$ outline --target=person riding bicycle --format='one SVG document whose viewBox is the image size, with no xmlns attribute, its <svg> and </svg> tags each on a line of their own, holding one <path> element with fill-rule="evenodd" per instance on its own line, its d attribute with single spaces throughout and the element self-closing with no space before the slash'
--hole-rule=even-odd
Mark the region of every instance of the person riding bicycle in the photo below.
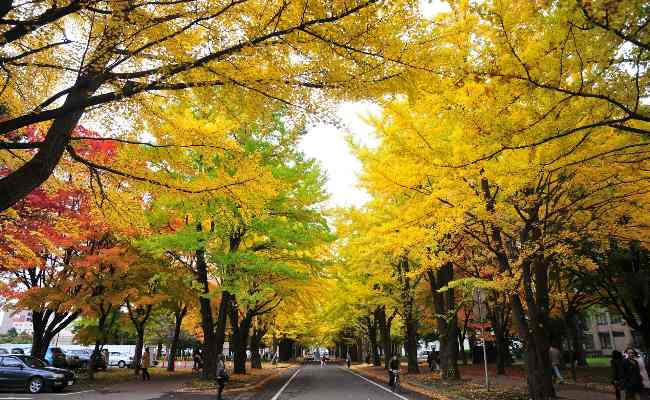
<svg viewBox="0 0 650 400">
<path fill-rule="evenodd" d="M 398 373 L 399 375 L 400 364 L 399 359 L 395 356 L 394 356 L 390 359 L 389 364 L 389 370 L 388 368 L 389 376 L 389 387 L 393 387 L 395 383 L 395 377 Z"/>
</svg>

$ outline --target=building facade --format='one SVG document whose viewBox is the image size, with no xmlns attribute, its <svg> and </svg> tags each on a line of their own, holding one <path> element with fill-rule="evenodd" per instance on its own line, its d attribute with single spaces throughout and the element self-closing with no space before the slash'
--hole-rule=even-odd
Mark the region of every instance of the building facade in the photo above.
<svg viewBox="0 0 650 400">
<path fill-rule="evenodd" d="M 596 309 L 585 317 L 585 325 L 584 339 L 585 349 L 588 354 L 610 356 L 615 349 L 622 352 L 628 347 L 643 348 L 640 334 L 629 327 L 625 322 L 620 315 L 609 311 L 605 309 Z"/>
<path fill-rule="evenodd" d="M 5 311 L 0 314 L 0 334 L 6 334 L 12 327 L 18 334 L 25 333 L 31 335 L 33 332 L 32 316 L 30 311 L 23 311 L 14 312 L 10 311 Z M 52 344 L 53 346 L 73 344 L 74 335 L 72 331 L 72 325 L 64 329 L 52 339 Z"/>
</svg>

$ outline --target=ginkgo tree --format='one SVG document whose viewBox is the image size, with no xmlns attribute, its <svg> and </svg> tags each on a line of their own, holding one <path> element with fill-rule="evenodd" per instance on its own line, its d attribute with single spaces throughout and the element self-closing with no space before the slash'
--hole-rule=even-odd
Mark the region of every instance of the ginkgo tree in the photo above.
<svg viewBox="0 0 650 400">
<path fill-rule="evenodd" d="M 533 398 L 547 398 L 553 394 L 547 356 L 549 341 L 547 330 L 550 309 L 548 276 L 553 267 L 564 265 L 563 258 L 574 251 L 565 243 L 573 238 L 584 235 L 603 239 L 633 226 L 639 238 L 645 234 L 646 194 L 649 188 L 645 168 L 645 159 L 618 149 L 641 146 L 644 140 L 626 135 L 611 127 L 594 128 L 583 138 L 569 136 L 529 149 L 501 153 L 477 163 L 475 155 L 488 153 L 500 147 L 500 133 L 520 125 L 522 120 L 534 121 L 538 112 L 536 102 L 529 102 L 528 109 L 502 110 L 497 118 L 481 118 L 491 109 L 498 109 L 503 96 L 510 97 L 512 88 L 493 88 L 471 80 L 459 84 L 450 80 L 437 82 L 440 92 L 434 95 L 427 92 L 428 81 L 418 83 L 422 91 L 413 93 L 410 98 L 386 104 L 383 117 L 374 121 L 381 143 L 378 148 L 358 149 L 358 154 L 365 164 L 364 185 L 374 194 L 383 198 L 400 199 L 395 225 L 409 227 L 412 234 L 403 238 L 404 243 L 419 240 L 421 257 L 430 259 L 432 263 L 442 265 L 453 255 L 451 243 L 457 238 L 473 241 L 489 254 L 498 273 L 495 277 L 508 292 L 519 337 L 525 341 L 528 351 L 529 390 Z M 533 137 L 566 129 L 579 123 L 579 115 L 562 113 L 554 119 L 529 128 L 526 132 Z M 633 225 L 623 223 L 627 217 L 636 220 Z"/>
<path fill-rule="evenodd" d="M 189 147 L 180 151 L 156 147 L 145 150 L 153 178 L 197 188 L 197 193 L 181 195 L 162 191 L 152 191 L 149 219 L 153 235 L 142 240 L 141 246 L 149 251 L 168 256 L 172 262 L 191 271 L 198 285 L 207 375 L 214 364 L 215 355 L 222 351 L 229 323 L 236 355 L 236 370 L 243 372 L 248 337 L 254 320 L 276 308 L 297 284 L 310 276 L 310 266 L 318 268 L 316 248 L 328 240 L 329 233 L 319 205 L 325 198 L 322 188 L 324 181 L 315 161 L 305 159 L 295 148 L 301 129 L 300 123 L 277 112 L 255 122 L 240 119 L 209 106 L 198 108 L 189 103 L 179 107 L 170 107 L 177 112 L 160 116 L 153 135 L 166 136 L 170 129 L 183 129 L 189 135 L 213 135 L 213 145 Z M 221 191 L 202 191 L 198 189 L 216 184 L 222 184 Z"/>
<path fill-rule="evenodd" d="M 35 2 L 4 1 L 0 14 L 0 58 L 2 81 L 2 115 L 0 119 L 0 134 L 4 137 L 31 125 L 42 124 L 47 131 L 42 140 L 25 142 L 2 140 L 1 152 L 37 149 L 34 154 L 17 163 L 9 174 L 0 179 L 0 210 L 6 210 L 46 180 L 66 152 L 78 162 L 97 170 L 111 170 L 110 166 L 93 163 L 76 153 L 73 145 L 82 139 L 73 137 L 72 131 L 79 122 L 88 119 L 105 122 L 114 133 L 104 139 L 137 145 L 145 140 L 129 140 L 123 126 L 113 117 L 118 113 L 134 124 L 147 109 L 146 104 L 160 94 L 182 97 L 184 89 L 200 95 L 205 103 L 227 105 L 231 97 L 243 98 L 242 106 L 251 112 L 271 103 L 314 109 L 323 103 L 318 93 L 325 91 L 336 97 L 359 98 L 376 90 L 383 91 L 415 57 L 417 44 L 408 40 L 405 27 L 420 22 L 417 0 L 385 4 L 376 0 L 337 1 L 324 3 L 308 2 L 222 0 L 200 2 L 185 0 L 155 4 L 109 0 Z M 182 136 L 172 135 L 163 145 L 193 144 Z M 120 174 L 138 177 L 140 171 L 112 169 Z"/>
</svg>

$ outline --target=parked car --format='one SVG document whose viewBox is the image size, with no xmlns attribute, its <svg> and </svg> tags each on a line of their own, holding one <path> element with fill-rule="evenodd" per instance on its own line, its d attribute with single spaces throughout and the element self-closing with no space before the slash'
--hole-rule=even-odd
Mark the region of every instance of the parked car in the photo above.
<svg viewBox="0 0 650 400">
<path fill-rule="evenodd" d="M 25 349 L 21 348 L 12 348 L 11 350 L 11 354 L 18 355 L 24 355 L 26 354 Z"/>
<path fill-rule="evenodd" d="M 0 356 L 0 387 L 8 389 L 19 389 L 26 390 L 31 393 L 38 393 L 45 390 L 60 391 L 74 383 L 75 377 L 73 373 L 67 370 L 48 366 L 45 362 L 34 357 L 21 355 Z"/>
<path fill-rule="evenodd" d="M 3 348 L 0 348 L 0 355 L 6 355 L 10 354 L 9 351 Z"/>
<path fill-rule="evenodd" d="M 69 368 L 74 369 L 87 369 L 89 366 L 91 358 L 93 351 L 89 349 L 77 349 L 67 351 L 67 359 Z M 106 360 L 103 355 L 99 354 L 96 358 L 95 367 L 98 370 L 107 370 L 107 365 Z"/>
<path fill-rule="evenodd" d="M 131 368 L 133 364 L 133 356 L 125 353 L 117 352 L 110 352 L 109 357 L 109 366 L 116 366 L 120 368 L 127 368 L 125 367 Z"/>
</svg>

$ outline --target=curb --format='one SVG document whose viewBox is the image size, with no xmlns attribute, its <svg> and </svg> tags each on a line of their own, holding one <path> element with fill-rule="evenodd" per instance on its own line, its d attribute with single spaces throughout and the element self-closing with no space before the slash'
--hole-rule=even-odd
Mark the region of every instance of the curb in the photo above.
<svg viewBox="0 0 650 400">
<path fill-rule="evenodd" d="M 410 391 L 429 398 L 434 399 L 464 400 L 470 400 L 466 398 L 459 396 L 451 396 L 447 394 L 442 394 L 438 397 L 433 397 L 433 395 L 429 392 L 435 389 L 430 387 L 404 380 L 401 381 L 401 386 L 406 389 Z M 358 369 L 351 369 L 355 372 L 367 378 L 379 383 L 386 384 L 388 383 L 388 379 L 384 379 L 383 377 L 378 377 L 373 375 L 369 375 Z"/>
<path fill-rule="evenodd" d="M 236 393 L 244 391 L 254 391 L 259 389 L 271 380 L 279 376 L 281 372 L 292 369 L 297 367 L 289 367 L 285 368 L 279 369 L 275 372 L 265 377 L 259 381 L 255 383 L 251 384 L 247 384 L 242 386 L 229 389 L 224 389 L 223 394 Z M 216 390 L 216 386 L 215 388 L 196 388 L 198 389 L 191 388 L 175 391 L 181 393 L 212 393 L 212 391 Z"/>
</svg>

